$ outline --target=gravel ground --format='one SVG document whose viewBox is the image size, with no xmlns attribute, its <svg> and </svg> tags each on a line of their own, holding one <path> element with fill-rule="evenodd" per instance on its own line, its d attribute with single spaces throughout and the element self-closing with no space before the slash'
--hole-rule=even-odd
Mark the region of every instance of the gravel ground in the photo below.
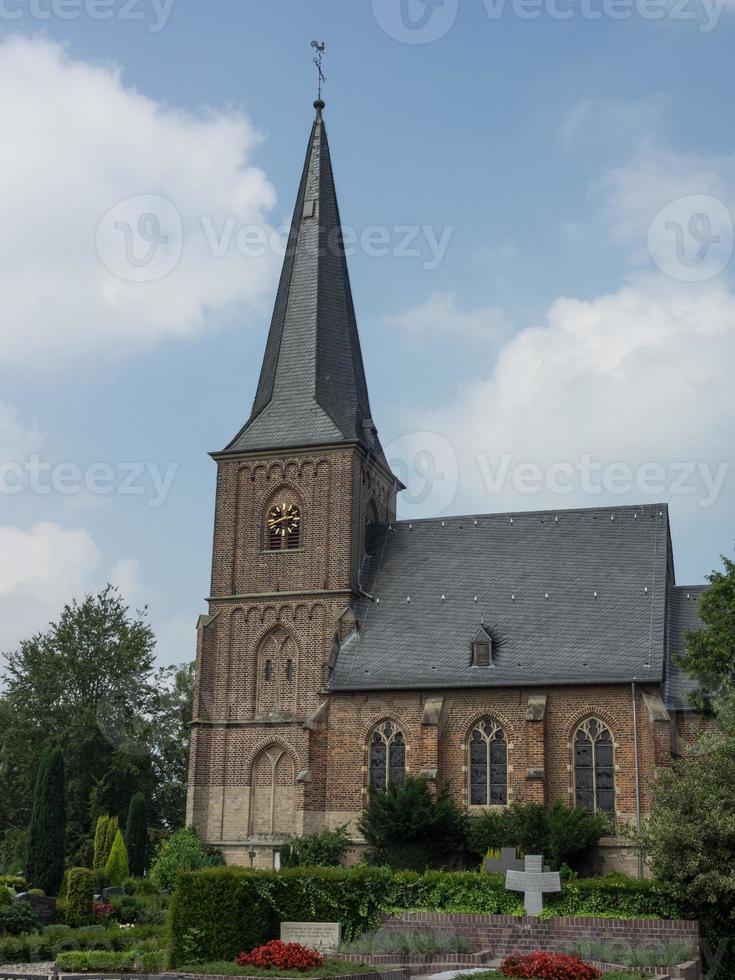
<svg viewBox="0 0 735 980">
<path fill-rule="evenodd" d="M 49 975 L 53 968 L 53 962 L 36 962 L 34 963 L 24 963 L 0 964 L 0 973 L 5 974 L 24 974 Z"/>
</svg>

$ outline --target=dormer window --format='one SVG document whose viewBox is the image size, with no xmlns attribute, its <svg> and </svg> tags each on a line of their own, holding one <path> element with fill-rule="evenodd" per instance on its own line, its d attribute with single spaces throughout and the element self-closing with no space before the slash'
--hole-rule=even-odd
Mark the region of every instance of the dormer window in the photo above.
<svg viewBox="0 0 735 980">
<path fill-rule="evenodd" d="M 478 632 L 472 642 L 472 666 L 477 667 L 489 667 L 493 665 L 494 661 L 494 648 L 493 639 L 483 626 Z"/>
</svg>

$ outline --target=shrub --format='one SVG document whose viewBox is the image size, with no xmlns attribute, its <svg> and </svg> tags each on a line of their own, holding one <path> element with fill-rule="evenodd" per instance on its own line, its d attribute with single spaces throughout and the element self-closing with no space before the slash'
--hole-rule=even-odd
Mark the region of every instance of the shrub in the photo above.
<svg viewBox="0 0 735 980">
<path fill-rule="evenodd" d="M 479 857 L 491 849 L 506 847 L 519 847 L 527 854 L 543 854 L 553 868 L 559 870 L 565 863 L 577 868 L 582 860 L 610 830 L 610 819 L 600 814 L 590 814 L 578 807 L 569 807 L 558 801 L 548 809 L 540 804 L 514 804 L 502 812 L 490 811 L 471 820 L 469 835 L 471 850 Z"/>
<path fill-rule="evenodd" d="M 67 883 L 66 923 L 72 926 L 81 926 L 90 923 L 93 919 L 93 901 L 96 877 L 95 870 L 84 868 L 74 868 L 69 870 Z"/>
<path fill-rule="evenodd" d="M 57 748 L 47 748 L 42 755 L 36 778 L 28 836 L 25 872 L 32 884 L 43 889 L 50 894 L 55 895 L 61 883 L 64 871 L 66 812 L 65 808 L 64 763 L 62 751 Z"/>
<path fill-rule="evenodd" d="M 13 895 L 10 889 L 5 886 L 0 885 L 0 906 L 7 906 L 12 905 Z"/>
<path fill-rule="evenodd" d="M 56 962 L 61 972 L 73 973 L 96 972 L 132 972 L 135 968 L 135 955 L 133 951 L 120 952 L 94 951 L 71 951 L 58 954 Z"/>
<path fill-rule="evenodd" d="M 316 951 L 297 943 L 285 943 L 280 940 L 274 940 L 247 953 L 241 953 L 235 961 L 237 966 L 250 966 L 262 969 L 269 969 L 296 970 L 303 972 L 320 968 L 324 962 L 323 956 Z"/>
<path fill-rule="evenodd" d="M 467 842 L 468 820 L 449 794 L 448 787 L 444 787 L 434 800 L 426 779 L 408 777 L 402 787 L 392 785 L 385 791 L 371 791 L 367 806 L 358 823 L 358 827 L 372 849 L 370 862 L 395 868 L 422 871 L 428 868 L 446 866 L 455 856 L 464 852 Z"/>
<path fill-rule="evenodd" d="M 175 884 L 178 871 L 190 871 L 223 864 L 224 861 L 220 852 L 206 844 L 194 828 L 188 827 L 177 831 L 169 838 L 160 844 L 150 868 L 150 879 L 159 890 L 171 891 Z"/>
<path fill-rule="evenodd" d="M 112 896 L 112 906 L 118 920 L 123 923 L 135 923 L 143 906 L 143 902 L 139 899 L 132 895 Z"/>
<path fill-rule="evenodd" d="M 129 805 L 125 835 L 125 842 L 129 859 L 130 873 L 136 876 L 142 876 L 146 870 L 148 853 L 148 827 L 145 798 L 143 793 L 138 792 L 131 797 Z"/>
<path fill-rule="evenodd" d="M 112 886 L 122 886 L 123 882 L 129 877 L 129 868 L 127 851 L 121 830 L 117 829 L 112 847 L 105 865 L 104 874 L 106 881 Z"/>
<path fill-rule="evenodd" d="M 24 933 L 36 932 L 40 927 L 39 920 L 29 905 L 20 901 L 14 901 L 9 905 L 0 907 L 0 933 L 7 933 L 13 936 L 18 936 Z"/>
<path fill-rule="evenodd" d="M 16 892 L 24 890 L 27 886 L 26 880 L 22 876 L 8 875 L 0 875 L 0 885 L 10 889 Z"/>
<path fill-rule="evenodd" d="M 97 821 L 95 830 L 93 850 L 93 868 L 100 873 L 103 873 L 119 827 L 118 818 L 107 815 L 100 815 Z"/>
<path fill-rule="evenodd" d="M 93 902 L 93 912 L 96 919 L 104 924 L 112 916 L 115 910 L 112 904 L 105 902 Z"/>
<path fill-rule="evenodd" d="M 576 957 L 566 954 L 539 952 L 534 952 L 529 954 L 509 956 L 501 963 L 500 972 L 507 977 L 528 978 L 535 980 L 597 980 L 603 976 L 600 971 Z"/>
<path fill-rule="evenodd" d="M 282 853 L 282 867 L 308 866 L 312 867 L 323 866 L 339 866 L 351 842 L 351 838 L 346 826 L 344 825 L 334 830 L 325 830 L 306 836 L 293 838 L 287 847 Z"/>
</svg>

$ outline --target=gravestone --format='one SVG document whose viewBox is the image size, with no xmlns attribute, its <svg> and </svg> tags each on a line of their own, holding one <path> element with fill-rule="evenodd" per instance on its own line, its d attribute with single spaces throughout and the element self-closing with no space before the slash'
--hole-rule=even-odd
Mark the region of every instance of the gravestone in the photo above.
<svg viewBox="0 0 735 980">
<path fill-rule="evenodd" d="M 38 919 L 44 926 L 53 924 L 57 921 L 56 906 L 56 898 L 48 896 L 40 896 L 26 892 L 22 892 L 15 896 L 14 900 L 29 905 L 32 909 Z"/>
<path fill-rule="evenodd" d="M 104 888 L 102 892 L 102 896 L 105 901 L 109 901 L 110 898 L 114 896 L 120 896 L 125 894 L 125 889 L 120 886 L 110 886 Z"/>
<path fill-rule="evenodd" d="M 330 953 L 335 951 L 341 943 L 341 923 L 311 922 L 281 922 L 280 937 L 284 943 L 297 943 L 322 953 Z"/>
<path fill-rule="evenodd" d="M 526 914 L 530 916 L 538 916 L 543 908 L 543 894 L 548 893 L 558 893 L 562 891 L 559 872 L 544 872 L 544 861 L 543 856 L 531 855 L 525 858 L 525 867 L 523 871 L 509 870 L 506 874 L 506 890 L 524 892 L 524 903 Z"/>
<path fill-rule="evenodd" d="M 500 857 L 486 857 L 483 862 L 483 871 L 486 873 L 492 873 L 505 874 L 510 870 L 523 871 L 525 866 L 524 860 L 518 857 L 516 848 L 511 848 L 505 847 L 500 849 Z"/>
</svg>

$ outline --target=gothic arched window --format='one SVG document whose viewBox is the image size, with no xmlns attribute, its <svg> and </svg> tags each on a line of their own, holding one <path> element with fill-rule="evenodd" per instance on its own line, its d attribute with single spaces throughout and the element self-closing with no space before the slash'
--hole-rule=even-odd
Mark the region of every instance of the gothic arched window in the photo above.
<svg viewBox="0 0 735 980">
<path fill-rule="evenodd" d="M 591 813 L 599 812 L 615 815 L 614 752 L 613 738 L 609 728 L 596 718 L 590 718 L 583 722 L 576 731 L 574 739 L 574 757 L 575 797 L 576 805 Z"/>
<path fill-rule="evenodd" d="M 369 785 L 375 790 L 384 790 L 390 785 L 400 787 L 405 784 L 405 758 L 406 748 L 404 736 L 398 727 L 392 721 L 385 721 L 375 729 L 371 738 L 369 749 Z"/>
<path fill-rule="evenodd" d="M 484 719 L 475 726 L 470 735 L 469 744 L 469 775 L 470 805 L 508 805 L 508 776 L 507 759 L 508 753 L 507 740 L 503 730 L 493 719 Z"/>
</svg>

